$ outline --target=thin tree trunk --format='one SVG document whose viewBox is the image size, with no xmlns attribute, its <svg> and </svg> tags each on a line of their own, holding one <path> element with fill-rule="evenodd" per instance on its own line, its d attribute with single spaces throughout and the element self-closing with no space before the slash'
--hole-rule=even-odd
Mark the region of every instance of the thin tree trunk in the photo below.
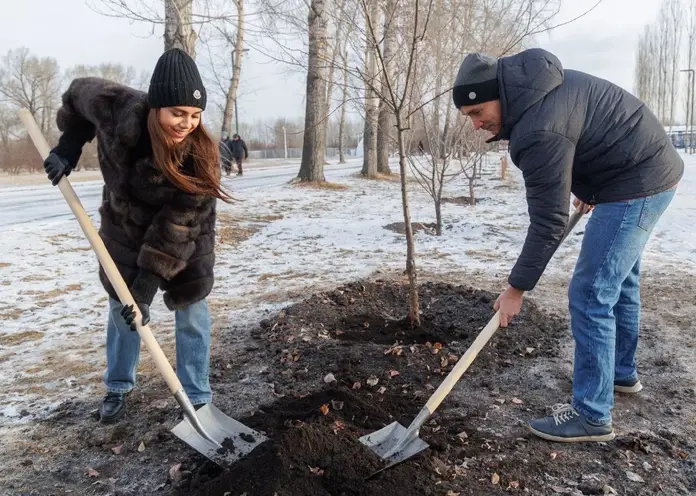
<svg viewBox="0 0 696 496">
<path fill-rule="evenodd" d="M 322 149 L 324 141 L 322 136 L 324 127 L 322 121 L 324 117 L 326 90 L 325 66 L 327 39 L 327 14 L 325 10 L 325 0 L 312 0 L 309 10 L 308 21 L 309 45 L 306 97 L 305 125 L 302 160 L 298 177 L 299 181 L 325 181 L 324 172 L 324 153 Z"/>
<path fill-rule="evenodd" d="M 384 46 L 383 51 L 384 69 L 381 74 L 381 81 L 382 94 L 380 99 L 379 108 L 377 140 L 377 172 L 386 175 L 391 175 L 391 170 L 389 166 L 389 145 L 391 140 L 390 136 L 394 129 L 394 122 L 393 113 L 388 103 L 386 92 L 387 79 L 392 80 L 394 71 L 394 63 L 393 59 L 395 55 L 396 35 L 395 9 L 396 5 L 394 0 L 387 0 L 384 9 Z"/>
<path fill-rule="evenodd" d="M 396 116 L 397 136 L 399 151 L 399 162 L 402 198 L 402 202 L 407 246 L 406 269 L 407 275 L 409 282 L 409 309 L 408 318 L 412 327 L 420 327 L 420 316 L 417 273 L 415 259 L 415 247 L 408 200 L 407 181 L 407 165 L 406 152 L 404 140 L 404 129 L 401 120 L 400 112 L 397 111 Z"/>
<path fill-rule="evenodd" d="M 371 40 L 366 43 L 366 73 L 368 80 L 366 84 L 365 122 L 363 142 L 364 152 L 362 175 L 372 178 L 376 177 L 377 171 L 377 134 L 379 111 L 379 93 L 376 87 L 379 82 L 379 75 L 377 69 L 377 59 L 375 42 Z M 366 31 L 374 30 L 375 34 L 374 39 L 378 40 L 380 10 L 378 0 L 372 0 L 369 16 L 366 14 Z"/>
<path fill-rule="evenodd" d="M 339 163 L 343 164 L 346 162 L 345 157 L 345 125 L 347 109 L 347 102 L 348 90 L 347 86 L 348 82 L 348 71 L 344 69 L 342 97 L 341 110 L 339 126 Z M 344 57 L 344 68 L 345 66 L 345 61 L 347 57 Z"/>
<path fill-rule="evenodd" d="M 179 48 L 188 53 L 194 60 L 196 55 L 195 51 L 197 36 L 193 29 L 192 18 L 192 6 L 193 2 L 190 0 L 165 0 L 165 18 L 164 41 L 164 51 L 168 50 L 172 48 Z"/>
<path fill-rule="evenodd" d="M 233 70 L 232 76 L 226 98 L 222 128 L 222 132 L 226 132 L 231 135 L 233 114 L 236 110 L 235 105 L 241 73 L 242 60 L 243 54 L 243 46 L 245 30 L 244 17 L 244 0 L 235 0 L 237 10 L 238 20 L 235 43 L 231 55 L 231 59 Z"/>
<path fill-rule="evenodd" d="M 328 78 L 326 99 L 325 116 L 323 135 L 325 139 L 328 135 L 328 131 L 329 127 L 333 92 L 335 83 L 334 84 L 336 63 L 338 57 L 341 52 L 341 41 L 345 17 L 341 16 L 336 29 L 336 36 L 334 42 L 331 59 Z M 337 5 L 338 12 L 341 12 L 343 8 L 343 3 Z M 325 158 L 326 142 L 322 148 Z"/>
</svg>

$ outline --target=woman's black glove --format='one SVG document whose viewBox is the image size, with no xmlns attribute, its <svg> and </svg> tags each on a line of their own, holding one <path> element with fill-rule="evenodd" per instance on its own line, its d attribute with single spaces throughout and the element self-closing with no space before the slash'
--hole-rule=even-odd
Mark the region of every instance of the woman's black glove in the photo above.
<svg viewBox="0 0 696 496">
<path fill-rule="evenodd" d="M 48 176 L 48 179 L 51 180 L 53 186 L 57 185 L 63 176 L 68 176 L 73 168 L 67 160 L 61 157 L 52 151 L 44 161 L 44 168 Z"/>
<path fill-rule="evenodd" d="M 137 330 L 135 322 L 136 314 L 133 305 L 127 305 L 122 308 L 121 312 L 120 312 L 126 323 L 130 328 L 132 332 Z M 143 326 L 148 324 L 150 320 L 149 305 L 145 303 L 137 303 L 139 309 L 142 316 L 142 324 Z"/>
</svg>

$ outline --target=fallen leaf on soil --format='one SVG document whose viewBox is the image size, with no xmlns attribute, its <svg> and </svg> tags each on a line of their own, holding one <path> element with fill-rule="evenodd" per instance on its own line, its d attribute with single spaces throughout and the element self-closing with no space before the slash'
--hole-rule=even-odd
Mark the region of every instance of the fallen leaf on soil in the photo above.
<svg viewBox="0 0 696 496">
<path fill-rule="evenodd" d="M 530 354 L 534 352 L 535 350 L 535 348 L 533 347 L 527 347 L 526 350 L 527 353 Z"/>
<path fill-rule="evenodd" d="M 329 412 L 329 408 L 328 404 L 323 404 L 322 406 L 321 404 L 320 411 L 321 411 L 323 415 L 327 415 Z"/>
<path fill-rule="evenodd" d="M 440 364 L 442 368 L 445 368 L 448 364 L 448 359 L 446 357 L 442 357 L 440 361 Z"/>
<path fill-rule="evenodd" d="M 523 404 L 523 401 L 515 397 L 511 400 L 512 402 L 513 403 L 519 405 Z"/>
<path fill-rule="evenodd" d="M 94 469 L 90 467 L 87 468 L 88 477 L 97 477 L 101 474 L 99 472 Z"/>
<path fill-rule="evenodd" d="M 508 489 L 512 488 L 515 489 L 519 488 L 519 484 L 520 485 L 518 481 L 510 481 L 509 484 Z"/>
<path fill-rule="evenodd" d="M 631 471 L 626 471 L 626 475 L 628 479 L 634 482 L 643 483 L 645 482 L 643 478 L 639 475 Z"/>
<path fill-rule="evenodd" d="M 378 378 L 374 376 L 370 376 L 367 380 L 366 383 L 370 386 L 374 386 L 378 384 L 379 380 Z"/>
<path fill-rule="evenodd" d="M 453 490 L 449 490 L 446 495 L 447 496 L 458 496 L 462 493 L 458 492 L 454 492 Z"/>
<path fill-rule="evenodd" d="M 400 374 L 400 372 L 396 370 L 390 370 L 389 374 L 391 378 L 392 377 L 399 376 Z"/>
<path fill-rule="evenodd" d="M 386 387 L 383 386 L 381 387 L 376 391 L 380 394 L 384 394 L 386 391 Z"/>
<path fill-rule="evenodd" d="M 337 382 L 335 377 L 332 373 L 328 373 L 323 379 L 326 384 L 329 384 L 333 382 Z"/>
<path fill-rule="evenodd" d="M 496 473 L 494 472 L 492 475 L 491 480 L 492 484 L 496 485 L 499 484 L 500 480 L 500 476 Z"/>
<path fill-rule="evenodd" d="M 180 474 L 181 463 L 180 463 L 173 465 L 169 470 L 169 475 L 171 480 L 174 484 L 178 484 L 182 477 L 181 472 Z"/>
<path fill-rule="evenodd" d="M 468 438 L 467 432 L 463 431 L 458 434 L 457 433 L 457 437 L 458 437 L 463 440 Z"/>
<path fill-rule="evenodd" d="M 504 404 L 505 402 L 505 400 L 501 398 L 502 399 L 496 399 L 495 401 L 500 404 Z"/>
<path fill-rule="evenodd" d="M 359 382 L 354 382 L 351 389 L 356 390 L 361 388 L 361 383 Z"/>
<path fill-rule="evenodd" d="M 434 348 L 438 350 L 442 349 L 443 347 L 444 346 L 440 343 L 436 343 L 433 345 L 433 349 Z"/>
<path fill-rule="evenodd" d="M 553 452 L 551 453 L 550 454 L 551 459 L 555 460 L 557 457 L 558 456 L 557 453 Z"/>
<path fill-rule="evenodd" d="M 610 494 L 617 495 L 618 494 L 616 490 L 612 487 L 608 485 L 604 485 L 602 489 L 603 494 L 608 495 L 606 494 Z"/>
<path fill-rule="evenodd" d="M 416 353 L 417 349 L 417 346 L 415 345 L 411 345 L 409 348 L 412 353 Z"/>
<path fill-rule="evenodd" d="M 338 336 L 344 334 L 345 332 L 341 330 L 336 330 L 335 333 Z"/>
<path fill-rule="evenodd" d="M 648 471 L 652 470 L 652 466 L 647 462 L 644 462 L 643 465 L 644 470 Z"/>
<path fill-rule="evenodd" d="M 324 471 L 319 467 L 309 467 L 311 473 L 318 476 L 323 475 Z"/>
<path fill-rule="evenodd" d="M 143 452 L 146 448 L 144 442 L 141 441 L 141 442 L 138 448 L 138 452 Z"/>
<path fill-rule="evenodd" d="M 678 449 L 677 454 L 680 458 L 684 459 L 688 458 L 689 454 L 684 451 Z"/>
<path fill-rule="evenodd" d="M 335 400 L 331 400 L 331 407 L 335 410 L 342 410 L 344 406 L 344 402 L 342 401 Z"/>
<path fill-rule="evenodd" d="M 399 356 L 403 354 L 403 346 L 399 345 L 394 345 L 386 350 L 383 355 L 387 355 L 389 354 Z"/>
<path fill-rule="evenodd" d="M 433 346 L 431 342 L 428 341 L 425 343 L 425 347 L 428 348 L 432 348 Z"/>
<path fill-rule="evenodd" d="M 118 455 L 120 454 L 123 447 L 123 444 L 116 446 L 112 448 L 111 449 L 114 454 Z"/>
<path fill-rule="evenodd" d="M 336 435 L 339 430 L 343 430 L 345 428 L 345 424 L 339 420 L 336 420 L 333 425 L 333 431 Z"/>
</svg>

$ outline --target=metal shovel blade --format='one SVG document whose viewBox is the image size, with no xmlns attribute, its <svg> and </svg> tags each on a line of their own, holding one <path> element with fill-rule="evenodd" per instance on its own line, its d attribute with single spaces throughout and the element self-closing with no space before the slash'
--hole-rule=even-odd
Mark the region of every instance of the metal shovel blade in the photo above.
<svg viewBox="0 0 696 496">
<path fill-rule="evenodd" d="M 409 430 L 397 422 L 394 422 L 379 430 L 361 437 L 359 440 L 387 463 L 384 469 L 401 462 L 423 451 L 429 447 L 428 443 L 416 436 L 409 440 L 407 438 Z M 393 450 L 399 446 L 398 452 Z M 404 444 L 399 447 L 400 442 Z"/>
<path fill-rule="evenodd" d="M 226 415 L 212 404 L 208 404 L 195 412 L 198 419 L 205 430 L 218 444 L 213 443 L 202 436 L 191 424 L 186 417 L 176 426 L 171 431 L 183 441 L 214 462 L 222 466 L 229 466 L 247 455 L 259 445 L 267 440 L 267 437 Z"/>
</svg>

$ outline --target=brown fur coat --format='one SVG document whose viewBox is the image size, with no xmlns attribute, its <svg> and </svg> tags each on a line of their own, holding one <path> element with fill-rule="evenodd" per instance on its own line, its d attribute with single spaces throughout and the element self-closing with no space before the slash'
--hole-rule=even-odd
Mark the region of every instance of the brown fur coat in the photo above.
<svg viewBox="0 0 696 496">
<path fill-rule="evenodd" d="M 54 151 L 75 165 L 83 144 L 97 137 L 99 161 L 105 183 L 100 211 L 101 216 L 100 235 L 136 300 L 150 303 L 158 287 L 165 291 L 163 300 L 171 310 L 183 308 L 206 297 L 212 289 L 214 281 L 216 198 L 189 194 L 174 187 L 154 165 L 147 123 L 148 107 L 145 93 L 99 78 L 77 78 L 62 96 L 62 105 L 57 114 L 58 127 L 63 133 Z M 111 297 L 119 299 L 100 266 L 100 280 Z M 185 170 L 192 170 L 191 158 L 187 158 L 183 165 Z"/>
</svg>

